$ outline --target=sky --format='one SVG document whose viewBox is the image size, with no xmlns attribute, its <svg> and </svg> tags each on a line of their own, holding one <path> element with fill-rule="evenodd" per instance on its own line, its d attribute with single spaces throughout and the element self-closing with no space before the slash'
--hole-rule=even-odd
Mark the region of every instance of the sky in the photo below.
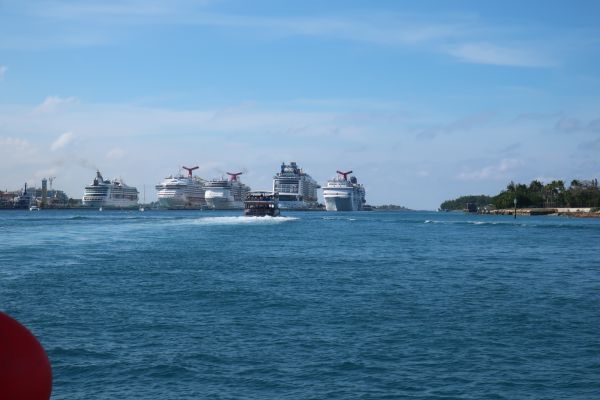
<svg viewBox="0 0 600 400">
<path fill-rule="evenodd" d="M 496 194 L 512 180 L 520 182 L 600 178 L 600 1 L 315 1 L 175 0 L 33 1 L 21 2 L 0 0 L 0 190 L 16 190 L 26 182 L 39 187 L 42 177 L 55 177 L 54 186 L 79 199 L 99 168 L 106 178 L 121 177 L 128 184 L 145 189 L 148 202 L 157 198 L 153 186 L 183 166 L 199 165 L 198 175 L 209 180 L 230 172 L 245 171 L 241 179 L 255 190 L 269 189 L 282 161 L 295 161 L 322 185 L 339 170 L 352 170 L 366 189 L 368 204 L 399 204 L 414 209 L 437 209 L 442 201 L 466 194 Z"/>
</svg>

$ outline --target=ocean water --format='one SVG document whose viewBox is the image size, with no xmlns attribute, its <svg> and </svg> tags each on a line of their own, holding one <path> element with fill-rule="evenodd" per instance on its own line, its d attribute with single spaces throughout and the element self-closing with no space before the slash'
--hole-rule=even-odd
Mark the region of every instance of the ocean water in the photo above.
<svg viewBox="0 0 600 400">
<path fill-rule="evenodd" d="M 0 308 L 28 326 L 47 350 L 54 373 L 53 399 L 560 399 L 600 399 L 600 220 L 535 217 L 480 216 L 434 212 L 289 213 L 277 218 L 245 218 L 234 212 L 113 212 L 44 210 L 40 212 L 0 211 Z"/>
</svg>

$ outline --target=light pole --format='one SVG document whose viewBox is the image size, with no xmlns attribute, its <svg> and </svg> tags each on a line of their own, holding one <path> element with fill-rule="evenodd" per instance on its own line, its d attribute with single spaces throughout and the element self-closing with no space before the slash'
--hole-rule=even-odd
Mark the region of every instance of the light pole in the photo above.
<svg viewBox="0 0 600 400">
<path fill-rule="evenodd" d="M 514 219 L 516 219 L 517 211 L 517 198 L 515 197 L 513 201 L 514 205 Z"/>
</svg>

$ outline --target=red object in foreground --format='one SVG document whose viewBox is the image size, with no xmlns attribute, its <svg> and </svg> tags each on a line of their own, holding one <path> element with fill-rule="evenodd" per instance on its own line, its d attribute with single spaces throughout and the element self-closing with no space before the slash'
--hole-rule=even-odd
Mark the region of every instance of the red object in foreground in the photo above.
<svg viewBox="0 0 600 400">
<path fill-rule="evenodd" d="M 11 317 L 4 313 L 0 312 L 0 398 L 15 400 L 46 400 L 50 398 L 52 387 L 52 374 L 49 360 L 42 346 L 29 330 Z"/>
</svg>

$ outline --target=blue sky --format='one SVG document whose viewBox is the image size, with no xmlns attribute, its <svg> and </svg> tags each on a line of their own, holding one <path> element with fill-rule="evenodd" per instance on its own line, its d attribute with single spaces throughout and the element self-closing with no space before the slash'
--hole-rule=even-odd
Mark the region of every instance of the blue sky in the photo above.
<svg viewBox="0 0 600 400">
<path fill-rule="evenodd" d="M 353 169 L 367 190 L 367 200 L 373 204 L 393 203 L 421 209 L 435 209 L 442 201 L 463 194 L 495 194 L 511 180 L 520 181 L 600 177 L 600 25 L 600 3 L 593 1 L 404 1 L 183 1 L 57 1 L 0 2 L 0 188 L 17 189 L 25 180 L 35 185 L 43 176 L 57 176 L 55 186 L 78 198 L 98 167 L 108 177 L 121 177 L 129 184 L 146 187 L 148 201 L 154 197 L 153 186 L 182 165 L 199 164 L 201 177 L 212 178 L 232 170 L 246 170 L 243 180 L 255 189 L 268 189 L 281 161 L 294 160 L 322 184 L 339 169 Z"/>
</svg>

